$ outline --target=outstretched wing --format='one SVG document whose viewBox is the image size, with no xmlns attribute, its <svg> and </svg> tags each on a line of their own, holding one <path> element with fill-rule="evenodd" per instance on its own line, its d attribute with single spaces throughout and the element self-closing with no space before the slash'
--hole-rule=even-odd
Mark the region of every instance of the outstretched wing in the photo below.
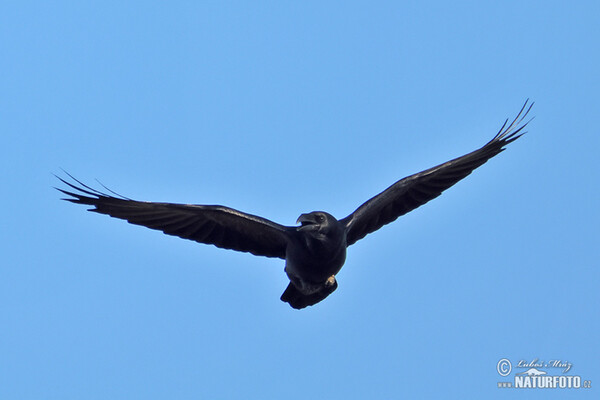
<svg viewBox="0 0 600 400">
<path fill-rule="evenodd" d="M 166 234 L 188 239 L 222 248 L 251 253 L 260 256 L 285 258 L 289 230 L 294 228 L 286 227 L 260 217 L 240 212 L 227 207 L 215 205 L 191 205 L 135 201 L 118 195 L 113 196 L 96 190 L 82 183 L 69 175 L 79 186 L 58 177 L 62 182 L 75 191 L 56 189 L 71 197 L 63 199 L 74 203 L 90 205 L 96 207 L 88 210 L 126 220 L 131 223 L 162 231 Z"/>
<path fill-rule="evenodd" d="M 510 124 L 506 121 L 496 136 L 481 148 L 463 156 L 400 180 L 381 193 L 367 201 L 351 214 L 340 221 L 345 225 L 347 233 L 347 246 L 352 244 L 401 216 L 437 197 L 445 190 L 467 176 L 475 169 L 504 150 L 504 147 L 524 134 L 523 129 L 528 123 L 521 124 L 532 106 L 526 101 L 516 118 Z"/>
</svg>

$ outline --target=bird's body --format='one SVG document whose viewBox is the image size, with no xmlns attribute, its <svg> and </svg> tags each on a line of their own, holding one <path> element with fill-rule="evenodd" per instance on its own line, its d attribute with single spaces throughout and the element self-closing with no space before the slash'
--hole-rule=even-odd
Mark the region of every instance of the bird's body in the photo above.
<svg viewBox="0 0 600 400">
<path fill-rule="evenodd" d="M 300 215 L 298 219 L 300 226 L 284 226 L 258 216 L 248 214 L 223 206 L 191 205 L 135 201 L 115 194 L 111 195 L 95 190 L 71 177 L 78 185 L 59 179 L 77 192 L 57 189 L 70 197 L 67 201 L 95 206 L 91 210 L 187 239 L 220 247 L 270 257 L 285 259 L 285 270 L 290 282 L 280 299 L 297 309 L 318 303 L 334 291 L 338 285 L 335 277 L 346 261 L 346 248 L 360 239 L 434 198 L 503 150 L 505 146 L 520 137 L 526 124 L 519 125 L 532 107 L 526 104 L 508 127 L 506 122 L 495 137 L 480 149 L 440 165 L 402 179 L 363 204 L 351 214 L 340 220 L 322 210 Z"/>
<path fill-rule="evenodd" d="M 341 270 L 346 258 L 346 233 L 343 225 L 330 214 L 323 212 L 314 212 L 307 214 L 302 214 L 298 220 L 303 224 L 290 235 L 290 240 L 287 247 L 285 271 L 291 283 L 286 290 L 287 294 L 300 293 L 304 296 L 318 296 L 325 293 L 330 294 L 335 288 L 335 275 Z M 290 300 L 284 293 L 282 300 L 289 302 L 294 306 L 295 302 Z"/>
</svg>

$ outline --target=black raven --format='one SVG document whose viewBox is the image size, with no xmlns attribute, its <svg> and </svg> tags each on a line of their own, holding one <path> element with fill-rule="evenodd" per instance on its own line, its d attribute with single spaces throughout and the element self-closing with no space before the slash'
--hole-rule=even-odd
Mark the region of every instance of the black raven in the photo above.
<svg viewBox="0 0 600 400">
<path fill-rule="evenodd" d="M 507 120 L 493 139 L 476 151 L 400 180 L 363 204 L 351 214 L 340 220 L 323 211 L 315 211 L 300 215 L 297 221 L 300 226 L 284 226 L 261 217 L 244 213 L 227 207 L 216 205 L 191 205 L 135 201 L 117 194 L 109 190 L 112 194 L 103 193 L 86 185 L 69 175 L 73 183 L 58 177 L 64 184 L 69 185 L 69 190 L 57 189 L 70 197 L 63 200 L 93 206 L 92 211 L 105 214 L 172 235 L 223 248 L 269 257 L 276 257 L 286 260 L 285 270 L 290 282 L 280 299 L 296 309 L 301 309 L 322 301 L 337 288 L 336 276 L 345 262 L 347 247 L 403 215 L 435 198 L 483 164 L 504 150 L 505 146 L 521 136 L 526 125 L 523 121 L 533 105 L 526 101 L 516 118 L 509 124 Z"/>
</svg>

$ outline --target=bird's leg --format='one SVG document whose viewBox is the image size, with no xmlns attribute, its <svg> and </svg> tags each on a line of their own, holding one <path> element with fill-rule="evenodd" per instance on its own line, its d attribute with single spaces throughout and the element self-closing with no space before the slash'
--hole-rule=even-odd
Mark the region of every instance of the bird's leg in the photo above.
<svg viewBox="0 0 600 400">
<path fill-rule="evenodd" d="M 335 281 L 335 275 L 331 275 L 333 276 L 328 277 L 326 281 L 325 280 L 325 285 L 326 287 L 330 287 L 334 285 Z"/>
</svg>

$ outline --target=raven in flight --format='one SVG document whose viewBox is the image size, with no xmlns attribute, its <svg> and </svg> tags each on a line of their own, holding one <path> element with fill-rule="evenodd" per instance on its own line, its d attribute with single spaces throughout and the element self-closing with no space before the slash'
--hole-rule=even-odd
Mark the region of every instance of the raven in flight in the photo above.
<svg viewBox="0 0 600 400">
<path fill-rule="evenodd" d="M 166 234 L 220 247 L 267 257 L 277 257 L 285 260 L 285 270 L 290 282 L 280 299 L 296 309 L 301 309 L 318 303 L 335 291 L 338 285 L 335 277 L 345 262 L 347 247 L 396 219 L 435 198 L 483 164 L 504 150 L 505 146 L 521 136 L 526 125 L 523 121 L 533 105 L 526 101 L 516 118 L 509 124 L 507 120 L 493 139 L 477 150 L 437 166 L 399 180 L 388 188 L 363 204 L 351 214 L 340 220 L 326 212 L 316 211 L 299 215 L 297 222 L 300 226 L 284 226 L 263 218 L 218 205 L 191 205 L 136 201 L 113 193 L 109 194 L 93 189 L 70 176 L 74 183 L 58 178 L 72 189 L 57 189 L 70 197 L 63 200 L 93 206 L 92 211 L 126 220 L 131 223 L 162 231 Z"/>
</svg>

